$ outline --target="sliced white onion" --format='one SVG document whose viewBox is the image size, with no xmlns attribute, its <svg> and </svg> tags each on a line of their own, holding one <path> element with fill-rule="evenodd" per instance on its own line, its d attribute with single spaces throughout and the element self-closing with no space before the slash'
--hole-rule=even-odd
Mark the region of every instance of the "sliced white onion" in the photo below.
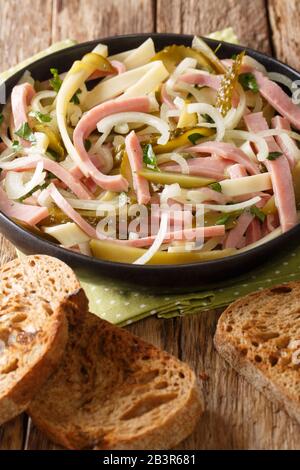
<svg viewBox="0 0 300 470">
<path fill-rule="evenodd" d="M 8 172 L 5 178 L 5 189 L 8 197 L 13 200 L 18 199 L 25 196 L 37 186 L 38 186 L 44 182 L 46 174 L 43 170 L 43 162 L 39 161 L 36 167 L 32 177 L 28 182 L 24 183 L 24 178 L 27 176 L 32 174 L 32 172 L 20 172 L 8 171 Z"/>
<path fill-rule="evenodd" d="M 293 92 L 293 80 L 287 77 L 287 76 L 280 73 L 274 72 L 270 72 L 267 74 L 270 80 L 277 82 L 284 85 L 285 86 L 292 92 Z"/>
<path fill-rule="evenodd" d="M 51 197 L 50 198 L 50 193 L 48 189 L 47 188 L 43 190 L 42 190 L 38 196 L 37 195 L 37 200 L 38 204 L 42 207 L 47 207 L 49 208 L 53 206 L 53 201 Z"/>
<path fill-rule="evenodd" d="M 114 127 L 114 132 L 118 133 L 119 134 L 128 134 L 129 132 L 129 127 L 127 123 L 120 123 Z"/>
<path fill-rule="evenodd" d="M 262 133 L 257 133 L 239 130 L 227 130 L 225 136 L 225 137 L 230 139 L 230 138 L 239 140 L 243 140 L 253 142 L 256 144 L 258 149 L 257 158 L 259 161 L 263 161 L 267 158 L 269 153 L 268 146 L 262 135 Z"/>
<path fill-rule="evenodd" d="M 57 94 L 55 91 L 48 90 L 44 90 L 37 93 L 34 97 L 31 102 L 31 107 L 33 111 L 45 113 L 45 109 L 41 102 L 42 100 L 47 99 L 55 99 Z"/>
<path fill-rule="evenodd" d="M 197 65 L 197 60 L 192 58 L 185 58 L 179 63 L 170 77 L 167 81 L 166 84 L 167 90 L 169 89 L 173 89 L 176 82 L 180 75 L 181 75 L 187 70 L 191 68 L 195 68 Z"/>
<path fill-rule="evenodd" d="M 297 146 L 296 144 L 291 137 L 287 134 L 283 134 L 279 137 L 282 139 L 284 145 L 288 150 L 291 155 L 293 155 L 294 159 L 298 161 L 300 160 L 300 150 Z"/>
<path fill-rule="evenodd" d="M 151 247 L 139 258 L 135 261 L 134 260 L 133 264 L 143 265 L 149 262 L 149 261 L 155 254 L 159 249 L 165 240 L 168 229 L 168 226 L 169 216 L 167 212 L 162 212 L 161 216 L 160 225 L 158 232 Z"/>
<path fill-rule="evenodd" d="M 32 145 L 30 147 L 26 147 L 24 148 L 24 152 L 28 155 L 34 155 L 36 154 L 45 156 L 47 149 L 49 145 L 49 139 L 47 135 L 45 133 L 41 132 L 35 132 L 34 135 L 36 142 Z"/>
<path fill-rule="evenodd" d="M 103 133 L 102 137 L 97 141 L 103 143 L 111 131 L 114 126 L 121 123 L 138 122 L 152 126 L 158 130 L 161 136 L 157 141 L 158 144 L 163 145 L 167 143 L 169 139 L 170 132 L 169 127 L 163 120 L 159 118 L 145 113 L 135 112 L 126 112 L 122 113 L 119 113 L 106 117 L 97 123 L 97 128 L 99 132 Z"/>
<path fill-rule="evenodd" d="M 181 196 L 181 189 L 179 184 L 177 183 L 173 183 L 175 184 L 166 185 L 160 195 L 160 200 L 161 204 L 167 203 L 169 198 L 170 199 L 176 198 Z"/>
<path fill-rule="evenodd" d="M 207 209 L 214 211 L 218 211 L 226 213 L 232 212 L 238 210 L 242 210 L 256 204 L 262 199 L 258 196 L 255 197 L 250 199 L 236 204 L 223 205 L 205 204 L 204 203 L 204 208 Z"/>
<path fill-rule="evenodd" d="M 125 138 L 121 135 L 116 135 L 113 140 L 113 146 L 116 148 L 121 147 L 119 146 L 125 145 Z"/>
<path fill-rule="evenodd" d="M 240 147 L 241 150 L 253 161 L 257 163 L 257 160 L 256 155 L 253 150 L 251 145 L 250 141 L 245 141 Z"/>
<path fill-rule="evenodd" d="M 245 55 L 243 59 L 243 64 L 247 65 L 265 74 L 267 73 L 266 68 L 259 62 L 255 59 L 248 55 Z"/>
<path fill-rule="evenodd" d="M 183 90 L 189 93 L 194 97 L 197 102 L 201 103 L 205 103 L 213 105 L 215 104 L 217 92 L 214 90 L 210 88 L 206 87 L 199 89 L 192 85 L 182 82 L 180 82 L 176 84 L 176 89 Z"/>
<path fill-rule="evenodd" d="M 0 157 L 0 162 L 9 162 L 13 160 L 17 154 L 18 153 L 14 151 L 13 152 L 11 148 L 7 148 L 1 152 Z"/>
<path fill-rule="evenodd" d="M 223 138 L 225 134 L 225 123 L 224 119 L 221 114 L 216 108 L 211 105 L 203 103 L 192 103 L 187 106 L 187 112 L 190 113 L 207 114 L 211 117 L 215 124 L 216 130 L 216 136 L 215 140 L 220 142 Z"/>
<path fill-rule="evenodd" d="M 185 107 L 186 103 L 185 103 L 184 99 L 181 98 L 177 96 L 174 100 L 174 103 L 176 107 L 180 110 L 181 110 Z"/>
<path fill-rule="evenodd" d="M 188 163 L 184 157 L 177 153 L 172 153 L 171 158 L 171 160 L 175 162 L 180 166 L 182 175 L 183 174 L 189 174 L 190 172 L 189 166 Z"/>
</svg>

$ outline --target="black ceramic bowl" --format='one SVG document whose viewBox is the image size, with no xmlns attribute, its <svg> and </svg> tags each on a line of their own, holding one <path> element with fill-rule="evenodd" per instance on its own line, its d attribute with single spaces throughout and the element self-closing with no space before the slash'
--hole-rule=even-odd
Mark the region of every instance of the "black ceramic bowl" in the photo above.
<svg viewBox="0 0 300 470">
<path fill-rule="evenodd" d="M 218 260 L 193 264 L 162 266 L 142 266 L 104 261 L 72 252 L 62 248 L 25 230 L 0 212 L 0 231 L 18 248 L 27 254 L 43 253 L 59 258 L 67 263 L 86 279 L 102 279 L 112 284 L 116 281 L 121 282 L 126 286 L 133 286 L 145 289 L 149 292 L 180 292 L 203 289 L 221 281 L 226 282 L 233 277 L 246 272 L 265 262 L 276 254 L 281 253 L 286 249 L 297 244 L 300 236 L 300 225 L 296 225 L 293 229 L 273 240 L 247 252 Z M 70 68 L 74 60 L 79 59 L 100 42 L 108 45 L 110 54 L 113 54 L 137 47 L 149 36 L 153 38 L 157 51 L 170 44 L 176 44 L 191 45 L 192 35 L 162 34 L 140 34 L 107 38 L 76 45 L 66 50 L 54 53 L 37 61 L 25 69 L 30 70 L 35 79 L 44 80 L 49 78 L 49 67 L 57 67 L 61 73 Z M 300 74 L 288 66 L 272 58 L 246 47 L 247 53 L 264 64 L 268 71 L 281 73 L 293 80 L 300 80 Z M 220 58 L 228 58 L 245 48 L 240 46 L 222 43 L 222 47 L 217 51 Z M 23 73 L 25 68 L 6 81 L 8 97 L 12 88 L 18 81 Z M 206 39 L 207 43 L 214 48 L 221 42 Z"/>
</svg>

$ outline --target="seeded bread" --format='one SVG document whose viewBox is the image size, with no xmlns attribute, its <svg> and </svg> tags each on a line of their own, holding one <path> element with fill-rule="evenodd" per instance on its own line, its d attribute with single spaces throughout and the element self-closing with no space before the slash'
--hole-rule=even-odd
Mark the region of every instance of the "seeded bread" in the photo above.
<svg viewBox="0 0 300 470">
<path fill-rule="evenodd" d="M 251 294 L 235 302 L 227 308 L 220 318 L 218 323 L 214 341 L 217 350 L 231 366 L 271 400 L 275 402 L 300 424 L 300 282 L 293 282 Z"/>
<path fill-rule="evenodd" d="M 63 299 L 70 296 L 69 302 L 78 305 L 84 312 L 87 308 L 87 300 L 75 276 L 70 268 L 59 260 L 46 256 L 28 256 L 21 260 L 17 259 L 0 268 L 0 424 L 23 412 L 28 406 L 30 401 L 60 362 L 66 346 L 68 337 L 68 323 L 65 313 L 57 307 Z"/>
<path fill-rule="evenodd" d="M 187 364 L 132 335 L 128 331 L 112 325 L 88 313 L 85 323 L 70 332 L 66 351 L 62 364 L 39 392 L 30 405 L 28 411 L 34 422 L 50 439 L 62 446 L 72 449 L 168 449 L 178 444 L 192 432 L 203 410 L 203 405 L 195 375 Z"/>
</svg>

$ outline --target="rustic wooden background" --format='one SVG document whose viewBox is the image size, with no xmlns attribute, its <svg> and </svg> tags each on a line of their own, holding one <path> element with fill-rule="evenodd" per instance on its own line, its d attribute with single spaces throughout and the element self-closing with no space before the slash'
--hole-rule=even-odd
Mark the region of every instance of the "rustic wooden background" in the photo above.
<svg viewBox="0 0 300 470">
<path fill-rule="evenodd" d="M 300 2 L 295 0 L 178 0 L 0 0 L 0 71 L 10 66 L 57 41 L 68 37 L 83 41 L 118 34 L 140 32 L 164 32 L 204 34 L 233 25 L 241 43 L 273 55 L 299 69 L 300 43 Z M 189 362 L 202 377 L 207 378 L 203 382 L 206 405 L 206 412 L 194 434 L 181 445 L 181 449 L 300 449 L 300 428 L 227 366 L 214 350 L 212 340 L 218 316 L 217 312 L 211 311 L 204 314 L 166 321 L 149 319 L 132 326 L 131 330 L 148 340 Z M 15 419 L 0 429 L 0 449 L 56 449 L 54 445 L 35 429 L 25 415 Z M 5 238 L 0 238 L 0 262 L 4 263 L 15 256 L 15 249 Z"/>
</svg>

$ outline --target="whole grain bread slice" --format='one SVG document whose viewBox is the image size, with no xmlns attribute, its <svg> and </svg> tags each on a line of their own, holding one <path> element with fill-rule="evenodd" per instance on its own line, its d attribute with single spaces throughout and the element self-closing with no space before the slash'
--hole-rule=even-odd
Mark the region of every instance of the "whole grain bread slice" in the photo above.
<svg viewBox="0 0 300 470">
<path fill-rule="evenodd" d="M 168 449 L 178 444 L 192 432 L 203 410 L 201 395 L 195 375 L 188 365 L 165 352 L 143 341 L 126 330 L 112 325 L 89 313 L 84 324 L 70 332 L 67 348 L 61 366 L 51 377 L 31 403 L 28 411 L 34 422 L 50 439 L 62 446 L 72 449 Z"/>
<path fill-rule="evenodd" d="M 263 290 L 240 299 L 228 307 L 220 317 L 214 339 L 215 346 L 222 357 L 251 383 L 271 400 L 275 402 L 300 424 L 300 282 L 292 282 L 283 285 Z"/>
<path fill-rule="evenodd" d="M 11 419 L 25 410 L 28 406 L 30 401 L 60 362 L 66 346 L 68 337 L 68 321 L 63 310 L 58 308 L 60 304 L 67 296 L 71 296 L 70 300 L 84 311 L 87 309 L 87 301 L 78 281 L 70 268 L 59 260 L 46 256 L 37 255 L 11 261 L 0 269 L 0 424 Z"/>
</svg>

